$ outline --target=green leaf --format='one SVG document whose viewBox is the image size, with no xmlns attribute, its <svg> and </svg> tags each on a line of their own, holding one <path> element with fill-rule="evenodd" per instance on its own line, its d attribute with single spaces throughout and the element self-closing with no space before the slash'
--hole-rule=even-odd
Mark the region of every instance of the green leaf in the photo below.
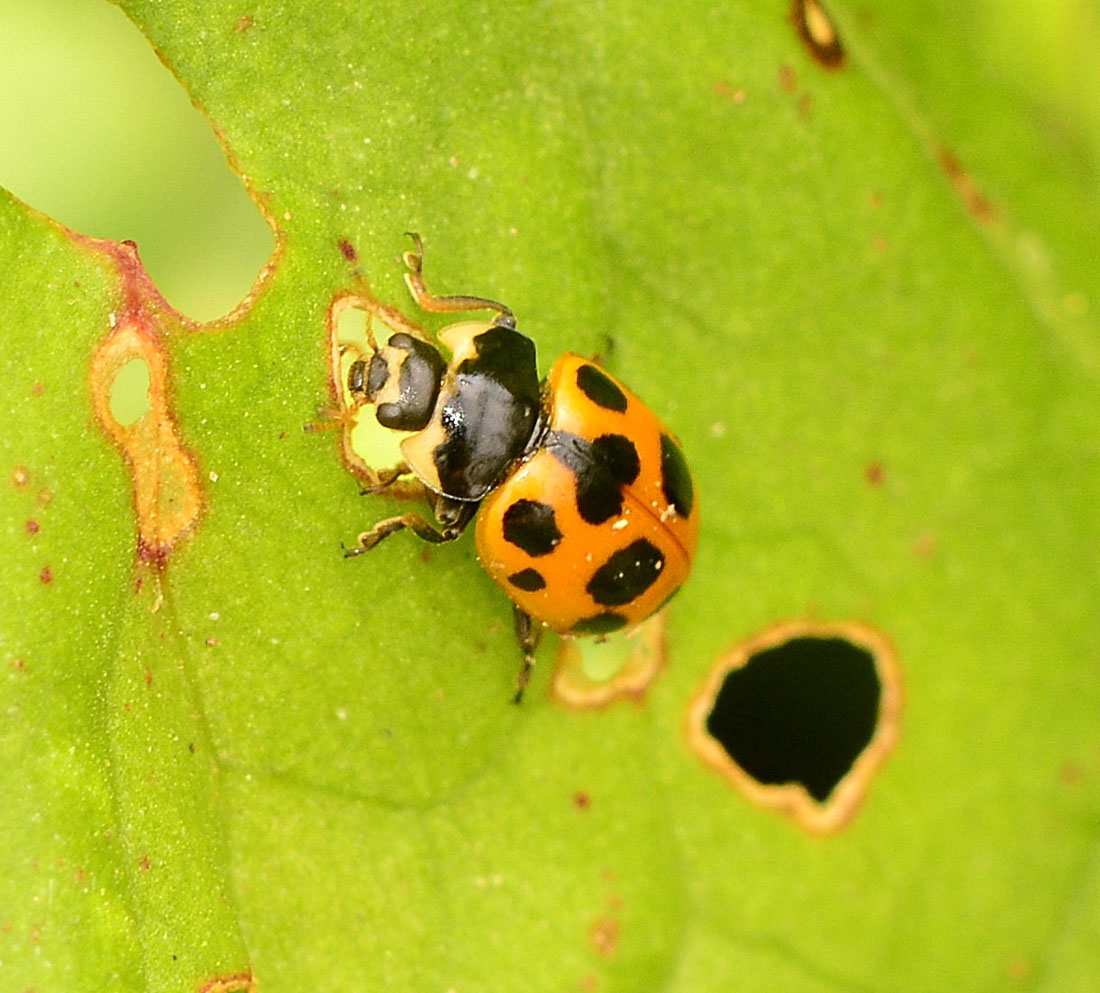
<svg viewBox="0 0 1100 993">
<path fill-rule="evenodd" d="M 182 319 L 160 299 L 130 249 L 67 232 L 13 198 L 0 199 L 4 403 L 0 404 L 1 665 L 0 977 L 11 990 L 359 990 L 644 990 L 1088 988 L 1097 973 L 1098 875 L 1100 477 L 1096 107 L 1049 67 L 1088 62 L 1100 14 L 1087 4 L 952 8 L 907 3 L 832 10 L 847 58 L 824 66 L 780 6 L 404 4 L 180 4 L 120 3 L 206 114 L 278 236 L 274 261 L 242 308 L 208 326 Z M 331 403 L 328 308 L 341 294 L 369 292 L 415 317 L 397 259 L 411 229 L 425 236 L 429 286 L 506 300 L 539 346 L 542 372 L 562 350 L 599 354 L 680 435 L 697 479 L 704 521 L 695 575 L 667 611 L 666 663 L 639 701 L 575 710 L 548 691 L 559 642 L 547 637 L 528 701 L 507 703 L 518 659 L 506 602 L 477 564 L 472 536 L 427 553 L 406 534 L 349 563 L 340 544 L 407 503 L 359 493 L 337 435 L 301 430 Z M 753 802 L 710 769 L 684 730 L 698 689 L 736 646 L 785 620 L 859 622 L 895 647 L 905 702 L 897 741 L 843 828 L 823 837 Z M 119 375 L 150 384 L 135 404 L 115 394 Z M 1048 21 L 1069 27 L 1023 49 L 1014 42 Z"/>
</svg>

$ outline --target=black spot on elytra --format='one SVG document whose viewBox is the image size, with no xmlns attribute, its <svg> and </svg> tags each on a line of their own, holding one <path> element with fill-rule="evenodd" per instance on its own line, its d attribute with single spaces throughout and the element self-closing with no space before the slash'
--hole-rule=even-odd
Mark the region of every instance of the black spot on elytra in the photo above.
<svg viewBox="0 0 1100 993">
<path fill-rule="evenodd" d="M 627 437 L 617 434 L 603 435 L 592 441 L 564 432 L 551 432 L 547 439 L 546 448 L 575 475 L 577 508 L 581 517 L 589 524 L 598 525 L 620 514 L 622 509 L 622 487 L 632 484 L 640 472 L 640 460 L 636 448 Z"/>
<path fill-rule="evenodd" d="M 581 391 L 596 405 L 605 409 L 621 413 L 626 411 L 628 404 L 627 398 L 620 388 L 604 373 L 594 365 L 587 364 L 579 367 L 576 376 L 576 382 Z"/>
<path fill-rule="evenodd" d="M 595 602 L 603 606 L 620 606 L 632 602 L 648 590 L 657 579 L 664 565 L 664 554 L 647 539 L 641 538 L 616 552 L 595 572 L 585 588 Z"/>
<path fill-rule="evenodd" d="M 575 624 L 571 629 L 572 633 L 581 634 L 606 634 L 622 629 L 627 623 L 627 618 L 623 615 L 608 611 L 583 619 Z"/>
<path fill-rule="evenodd" d="M 685 518 L 689 516 L 693 506 L 694 492 L 691 474 L 681 450 L 674 440 L 666 434 L 661 434 L 661 458 L 662 490 L 665 498 L 676 510 L 679 515 Z"/>
<path fill-rule="evenodd" d="M 529 592 L 535 592 L 543 589 L 547 586 L 544 577 L 536 570 L 532 568 L 526 568 L 508 576 L 509 583 L 519 589 Z"/>
<path fill-rule="evenodd" d="M 545 503 L 524 499 L 520 499 L 508 507 L 503 516 L 503 535 L 506 541 L 518 547 L 534 558 L 549 554 L 562 539 L 562 534 L 556 524 L 553 507 Z"/>
</svg>

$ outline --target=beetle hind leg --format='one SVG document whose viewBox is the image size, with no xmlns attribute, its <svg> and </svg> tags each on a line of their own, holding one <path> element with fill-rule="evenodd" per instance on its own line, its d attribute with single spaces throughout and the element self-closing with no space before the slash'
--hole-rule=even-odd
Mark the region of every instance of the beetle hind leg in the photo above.
<svg viewBox="0 0 1100 993">
<path fill-rule="evenodd" d="M 516 705 L 521 703 L 536 662 L 535 653 L 542 634 L 542 627 L 517 605 L 513 605 L 514 613 L 515 632 L 523 657 L 522 665 L 516 676 L 516 692 L 512 701 Z"/>
</svg>

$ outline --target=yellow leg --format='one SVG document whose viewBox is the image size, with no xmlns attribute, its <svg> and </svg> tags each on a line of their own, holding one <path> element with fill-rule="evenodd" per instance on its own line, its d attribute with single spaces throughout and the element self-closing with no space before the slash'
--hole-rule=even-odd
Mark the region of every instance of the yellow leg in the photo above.
<svg viewBox="0 0 1100 993">
<path fill-rule="evenodd" d="M 414 240 L 415 250 L 406 251 L 402 257 L 409 270 L 405 275 L 405 281 L 410 293 L 421 309 L 433 313 L 451 313 L 487 309 L 496 311 L 510 324 L 514 323 L 511 310 L 505 305 L 487 298 L 465 295 L 451 295 L 441 296 L 430 293 L 426 288 L 422 274 L 423 264 L 423 244 L 419 235 L 412 232 L 406 232 Z"/>
</svg>

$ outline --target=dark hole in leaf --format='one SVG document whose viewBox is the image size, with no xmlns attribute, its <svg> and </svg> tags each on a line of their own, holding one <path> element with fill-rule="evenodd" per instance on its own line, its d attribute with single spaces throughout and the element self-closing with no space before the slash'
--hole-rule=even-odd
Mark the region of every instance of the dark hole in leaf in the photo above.
<svg viewBox="0 0 1100 993">
<path fill-rule="evenodd" d="M 799 782 L 817 802 L 824 802 L 871 740 L 875 730 L 881 688 L 872 653 L 842 638 L 798 637 L 753 655 L 745 665 L 728 672 L 705 724 L 708 732 L 741 768 L 765 786 Z"/>
</svg>

